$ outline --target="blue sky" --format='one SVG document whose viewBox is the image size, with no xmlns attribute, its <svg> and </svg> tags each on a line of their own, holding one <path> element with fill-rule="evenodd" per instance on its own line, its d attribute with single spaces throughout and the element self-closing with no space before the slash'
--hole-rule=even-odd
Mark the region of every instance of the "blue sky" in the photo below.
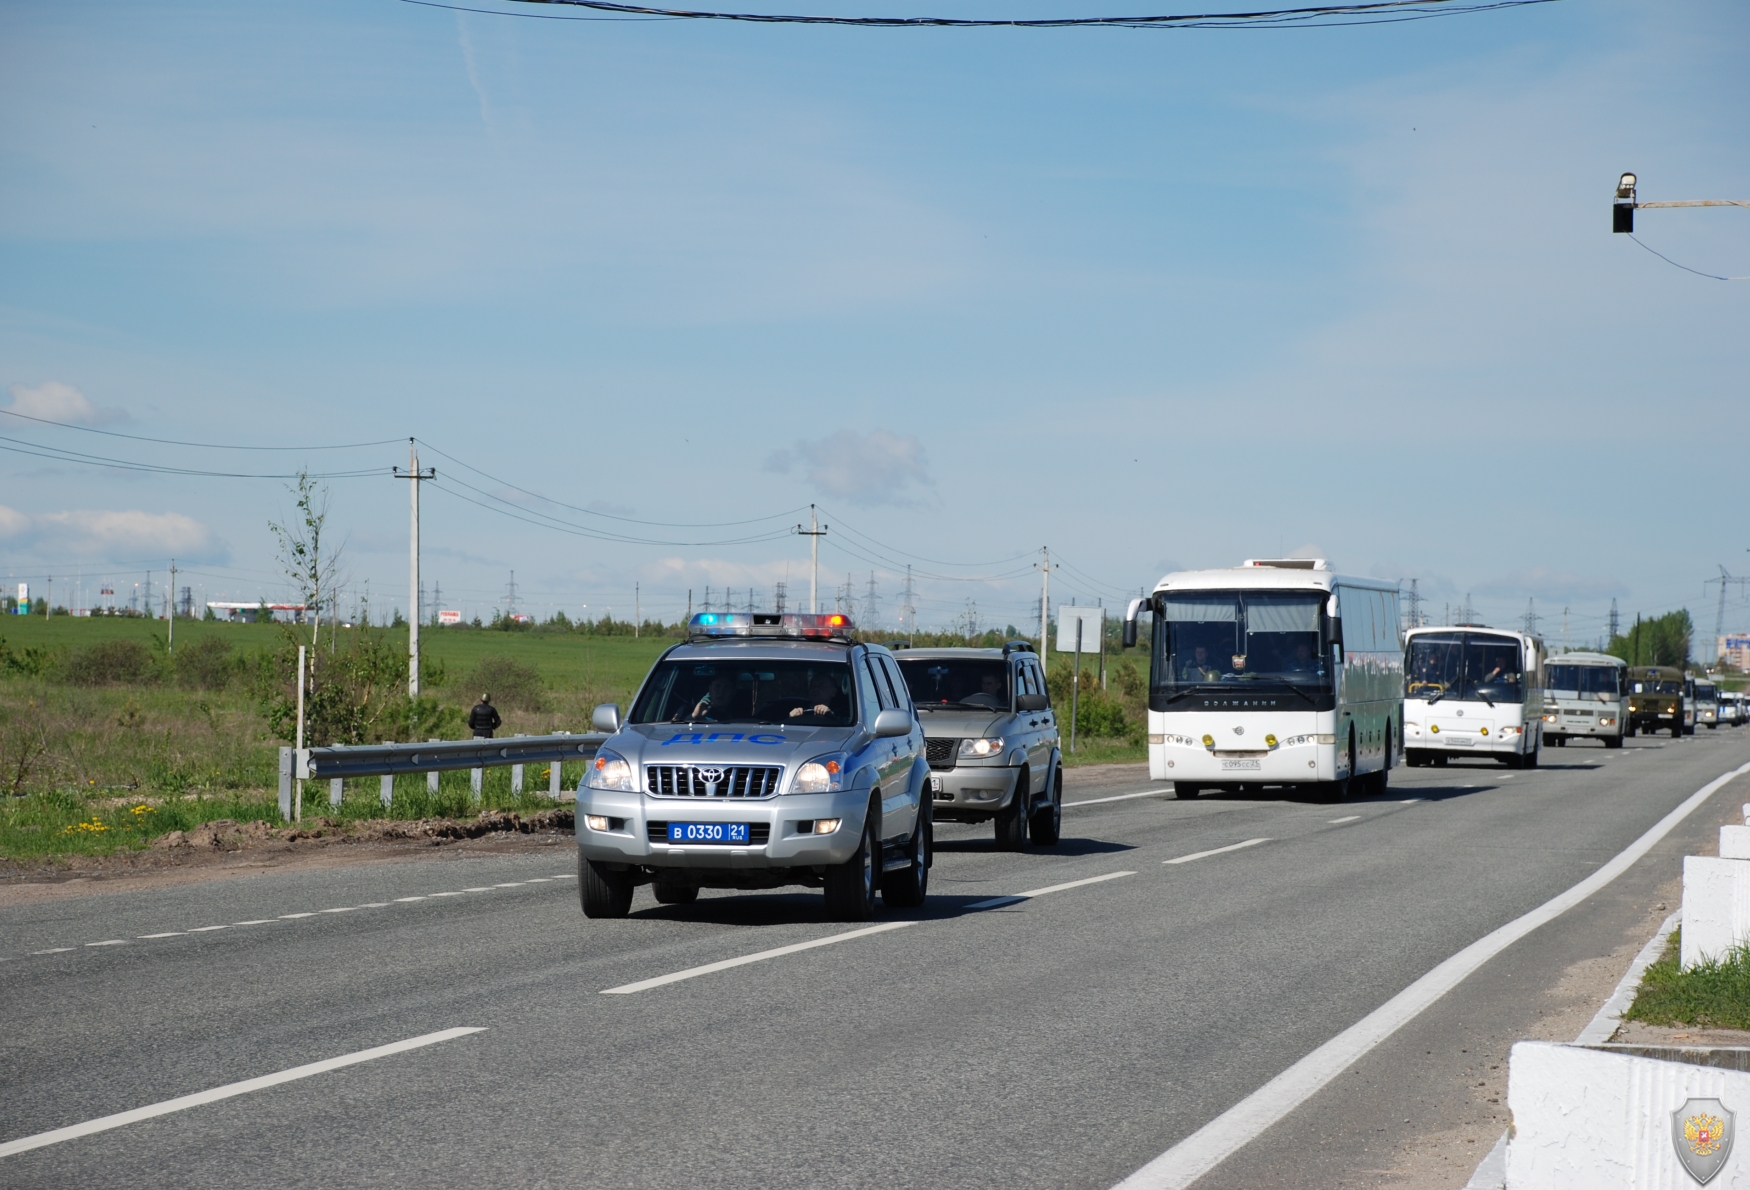
<svg viewBox="0 0 1750 1190">
<path fill-rule="evenodd" d="M 17 0 L 0 14 L 0 406 L 143 436 L 266 447 L 421 438 L 441 478 L 425 495 L 425 569 L 448 605 L 489 615 L 513 569 L 527 609 L 627 613 L 636 582 L 649 612 L 673 616 L 707 587 L 807 589 L 805 538 L 720 545 L 750 528 L 656 528 L 591 514 L 684 524 L 765 519 L 751 531 L 782 530 L 812 501 L 826 509 L 822 588 L 875 575 L 889 622 L 906 561 L 920 572 L 920 621 L 947 624 L 975 599 L 982 620 L 1021 623 L 1038 612 L 1030 552 L 1048 544 L 1063 561 L 1052 596 L 1112 602 L 1173 568 L 1315 549 L 1349 571 L 1418 580 L 1424 595 L 1510 622 L 1535 598 L 1547 633 L 1594 637 L 1614 596 L 1626 616 L 1686 605 L 1711 630 L 1716 563 L 1750 574 L 1741 474 L 1749 284 L 1696 278 L 1607 230 L 1615 175 L 1637 170 L 1643 198 L 1747 197 L 1750 13 L 1742 4 L 1575 1 L 1404 25 L 1295 31 L 899 30 L 513 19 L 382 1 L 77 6 Z M 199 599 L 281 594 L 268 524 L 290 505 L 282 482 L 124 472 L 7 453 L 0 493 L 0 563 L 12 577 L 132 585 L 176 555 Z M 331 483 L 352 588 L 380 608 L 406 604 L 406 484 L 383 475 Z M 3 418 L 6 438 L 177 467 L 266 473 L 404 464 L 405 449 L 244 453 L 152 445 Z M 1750 274 L 1750 210 L 1641 211 L 1641 240 L 1708 273 Z M 517 508 L 656 542 L 609 542 L 512 519 Z M 955 11 L 1054 13 L 1042 0 L 978 0 Z M 1732 627 L 1750 627 L 1750 608 L 1733 587 Z"/>
</svg>

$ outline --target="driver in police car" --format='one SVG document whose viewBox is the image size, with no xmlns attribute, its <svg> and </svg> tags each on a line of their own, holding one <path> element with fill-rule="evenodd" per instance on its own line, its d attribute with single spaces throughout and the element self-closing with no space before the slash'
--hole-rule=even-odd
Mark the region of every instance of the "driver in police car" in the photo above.
<svg viewBox="0 0 1750 1190">
<path fill-rule="evenodd" d="M 736 683 L 733 677 L 725 674 L 716 676 L 712 679 L 707 693 L 698 700 L 687 717 L 687 721 L 723 721 L 723 716 L 730 713 L 736 694 Z"/>
</svg>

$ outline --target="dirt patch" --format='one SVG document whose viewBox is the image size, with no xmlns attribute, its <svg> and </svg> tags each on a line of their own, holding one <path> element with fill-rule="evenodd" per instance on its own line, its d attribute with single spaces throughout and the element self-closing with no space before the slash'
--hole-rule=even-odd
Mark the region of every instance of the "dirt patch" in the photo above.
<svg viewBox="0 0 1750 1190">
<path fill-rule="evenodd" d="M 322 816 L 294 826 L 277 828 L 260 821 L 213 820 L 188 831 L 170 831 L 144 850 L 117 852 L 101 856 L 68 856 L 34 864 L 0 859 L 0 907 L 103 892 L 125 891 L 258 874 L 267 869 L 318 868 L 430 858 L 436 849 L 457 854 L 499 854 L 572 844 L 574 836 L 574 810 L 565 806 L 528 815 L 489 810 L 472 819 L 378 820 L 343 821 Z"/>
<path fill-rule="evenodd" d="M 1066 791 L 1083 786 L 1097 786 L 1126 781 L 1134 781 L 1146 783 L 1150 780 L 1148 763 L 1108 763 L 1064 768 L 1064 780 Z M 1164 783 L 1161 788 L 1165 791 L 1166 787 Z"/>
</svg>

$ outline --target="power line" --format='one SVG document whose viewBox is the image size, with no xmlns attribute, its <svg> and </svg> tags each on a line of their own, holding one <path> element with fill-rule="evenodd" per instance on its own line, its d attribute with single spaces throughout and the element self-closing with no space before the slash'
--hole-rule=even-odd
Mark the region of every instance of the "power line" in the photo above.
<svg viewBox="0 0 1750 1190">
<path fill-rule="evenodd" d="M 522 515 L 501 504 L 490 504 L 446 487 L 444 481 L 440 479 L 430 481 L 437 489 L 453 497 L 492 512 L 543 528 L 591 539 L 628 544 L 695 547 L 746 544 L 775 540 L 790 535 L 788 528 L 736 539 L 690 542 L 635 538 L 623 535 L 612 535 L 580 526 L 576 526 L 541 513 Z M 462 481 L 455 481 L 476 491 L 480 491 Z"/>
<path fill-rule="evenodd" d="M 290 480 L 299 478 L 302 473 L 274 474 L 228 472 L 148 464 L 71 451 L 55 447 L 29 448 L 40 444 L 26 444 L 17 439 L 0 436 L 0 443 L 15 443 L 10 446 L 0 445 L 0 450 L 63 462 L 147 473 L 199 477 Z M 307 473 L 308 478 L 319 479 L 351 478 L 384 474 L 382 467 L 341 472 Z"/>
<path fill-rule="evenodd" d="M 352 449 L 399 443 L 401 438 L 358 443 L 320 446 L 251 446 L 209 443 L 165 439 L 106 430 L 27 415 L 8 408 L 0 408 L 0 413 L 41 424 L 84 432 L 145 442 L 209 449 L 251 451 L 283 451 L 300 452 Z"/>
<path fill-rule="evenodd" d="M 869 17 L 741 13 L 721 11 L 660 8 L 601 0 L 511 0 L 517 3 L 577 7 L 603 12 L 653 18 L 732 21 L 767 24 L 794 24 L 892 28 L 935 27 L 968 28 L 1006 27 L 1021 28 L 1113 27 L 1146 29 L 1319 27 L 1395 23 L 1551 3 L 1556 0 L 1379 0 L 1373 3 L 1327 5 L 1314 7 L 1247 12 L 1024 19 L 975 19 L 936 17 Z M 521 17 L 540 15 L 513 11 L 469 10 Z M 430 0 L 406 0 L 441 8 Z"/>
<path fill-rule="evenodd" d="M 1750 280 L 1750 276 L 1725 276 L 1706 273 L 1675 261 L 1640 241 L 1637 236 L 1629 235 L 1630 239 L 1643 248 L 1667 263 L 1680 269 L 1705 278 L 1723 281 L 1737 281 Z"/>
</svg>

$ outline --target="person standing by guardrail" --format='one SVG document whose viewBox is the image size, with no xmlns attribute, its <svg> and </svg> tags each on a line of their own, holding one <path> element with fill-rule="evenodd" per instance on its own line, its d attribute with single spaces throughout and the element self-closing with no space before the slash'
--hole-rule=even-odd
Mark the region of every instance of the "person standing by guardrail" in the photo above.
<svg viewBox="0 0 1750 1190">
<path fill-rule="evenodd" d="M 502 724 L 501 716 L 491 704 L 490 693 L 482 693 L 479 701 L 471 710 L 468 717 L 468 724 L 475 738 L 492 738 L 496 729 Z"/>
</svg>

